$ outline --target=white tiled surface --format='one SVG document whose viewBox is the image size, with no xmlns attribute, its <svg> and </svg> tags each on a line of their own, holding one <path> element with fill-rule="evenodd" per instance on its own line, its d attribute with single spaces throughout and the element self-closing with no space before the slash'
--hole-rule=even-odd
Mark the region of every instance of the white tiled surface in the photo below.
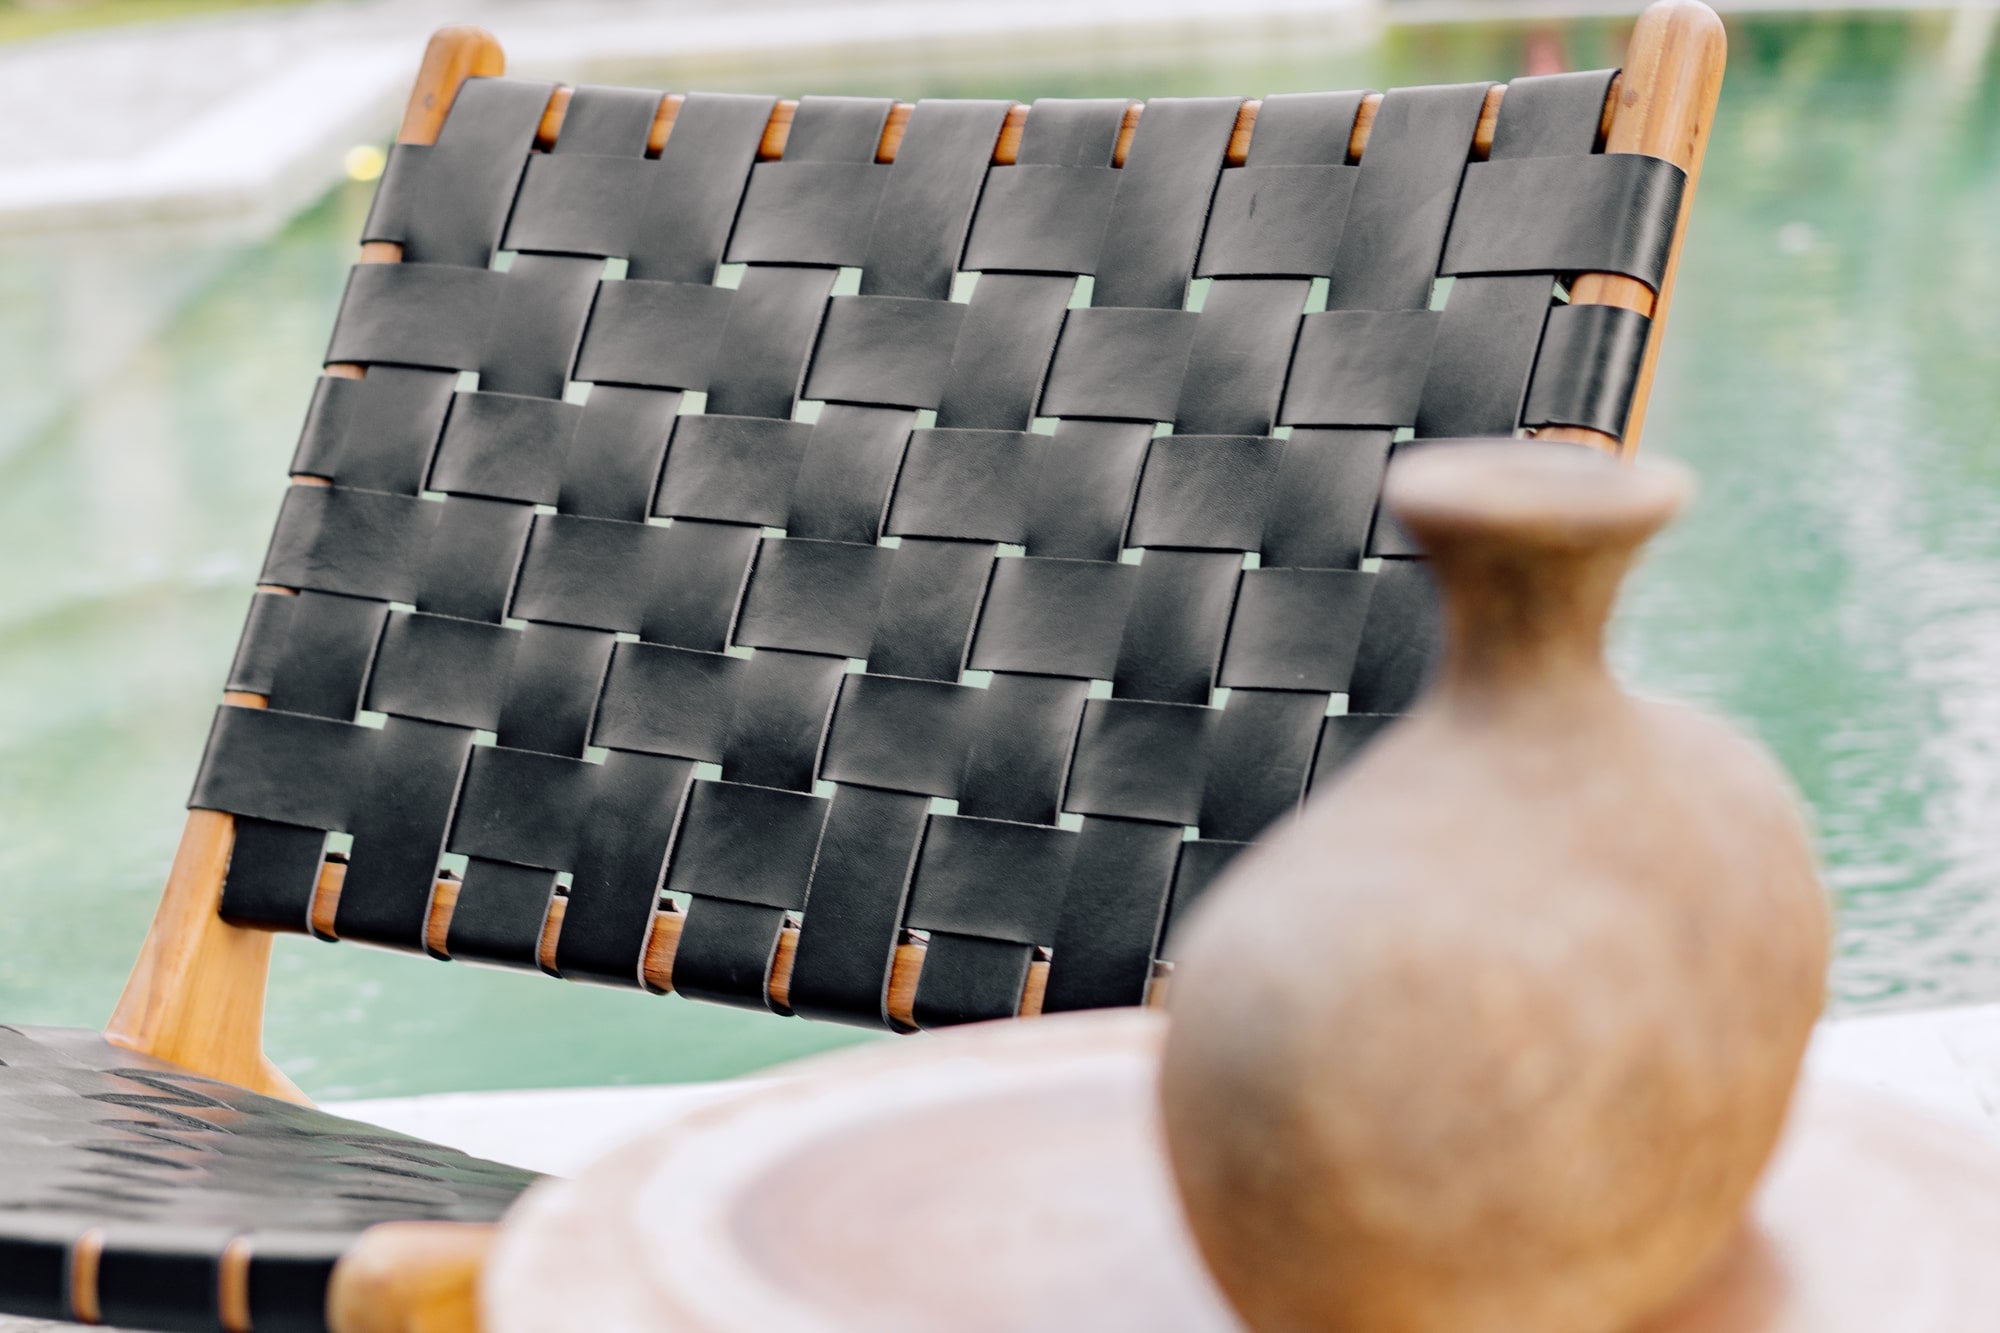
<svg viewBox="0 0 2000 1333">
<path fill-rule="evenodd" d="M 2000 1138 L 2000 1003 L 1844 1020 L 1822 1025 L 1807 1059 L 1814 1070 L 1859 1081 L 1919 1104 L 1936 1113 Z"/>
</svg>

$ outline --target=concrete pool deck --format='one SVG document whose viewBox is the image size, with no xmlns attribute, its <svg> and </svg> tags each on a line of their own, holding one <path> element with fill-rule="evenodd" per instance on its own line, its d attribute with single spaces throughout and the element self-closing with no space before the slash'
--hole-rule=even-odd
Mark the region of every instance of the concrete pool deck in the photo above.
<svg viewBox="0 0 2000 1333">
<path fill-rule="evenodd" d="M 869 0 L 835 5 L 809 0 L 659 0 L 642 8 L 596 0 L 366 0 L 358 4 L 244 11 L 220 17 L 83 33 L 0 48 L 0 80 L 16 113 L 14 130 L 0 146 L 0 232 L 33 232 L 89 226 L 211 222 L 256 234 L 281 224 L 343 177 L 346 151 L 390 138 L 427 34 L 442 24 L 472 22 L 492 28 L 508 52 L 510 73 L 531 77 L 611 77 L 640 65 L 704 71 L 771 73 L 840 66 L 876 69 L 927 62 L 1100 61 L 1116 55 L 1298 38 L 1363 42 L 1377 33 L 1380 0 L 1086 0 Z"/>
</svg>

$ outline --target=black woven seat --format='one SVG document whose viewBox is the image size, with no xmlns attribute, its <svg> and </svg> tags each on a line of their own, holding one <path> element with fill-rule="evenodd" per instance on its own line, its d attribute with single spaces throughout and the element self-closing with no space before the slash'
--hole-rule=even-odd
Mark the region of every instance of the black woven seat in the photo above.
<svg viewBox="0 0 2000 1333">
<path fill-rule="evenodd" d="M 322 1329 L 325 1289 L 334 1265 L 362 1230 L 379 1222 L 412 1220 L 491 1221 L 534 1179 L 533 1174 L 191 1074 L 78 1030 L 0 1028 L 0 1310 L 51 1319 L 71 1316 L 66 1262 L 73 1242 L 87 1232 L 97 1237 L 101 1322 L 164 1329 L 216 1329 L 219 1256 L 230 1243 L 244 1237 L 254 1253 L 247 1289 L 252 1326 L 261 1333 Z"/>
<path fill-rule="evenodd" d="M 1566 301 L 1569 275 L 1608 271 L 1660 288 L 1674 246 L 1684 174 L 1659 158 L 1601 152 L 1610 71 L 1515 81 L 1481 160 L 1473 147 L 1489 84 L 1396 90 L 1374 104 L 1357 164 L 1361 93 L 1269 97 L 1249 124 L 1239 98 L 1116 101 L 1038 101 L 998 160 L 1009 103 L 920 102 L 887 152 L 888 100 L 806 98 L 772 156 L 773 98 L 693 94 L 676 102 L 660 149 L 661 93 L 576 88 L 551 145 L 538 144 L 552 86 L 497 78 L 466 82 L 434 143 L 397 146 L 365 234 L 402 255 L 353 270 L 228 688 L 258 698 L 220 708 L 189 804 L 235 817 L 219 911 L 225 920 L 874 1027 L 925 1027 L 1046 1010 L 1143 1003 L 1173 954 L 1172 922 L 1226 864 L 1413 699 L 1435 636 L 1425 570 L 1376 506 L 1390 455 L 1435 439 L 1565 426 L 1621 436 L 1651 332 L 1644 314 Z M 252 1328 L 319 1329 L 327 1272 L 358 1231 L 389 1218 L 493 1219 L 529 1176 L 209 1081 L 91 1038 L 0 1030 L 0 1309 L 75 1314 L 65 1255 L 95 1236 L 102 1318 L 165 1328 L 218 1327 L 218 1255 L 246 1239 Z"/>
</svg>

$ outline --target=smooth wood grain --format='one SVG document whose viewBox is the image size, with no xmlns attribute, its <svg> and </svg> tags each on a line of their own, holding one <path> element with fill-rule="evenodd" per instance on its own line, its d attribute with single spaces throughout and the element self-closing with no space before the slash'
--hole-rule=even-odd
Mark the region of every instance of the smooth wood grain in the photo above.
<svg viewBox="0 0 2000 1333">
<path fill-rule="evenodd" d="M 102 1321 L 98 1289 L 98 1277 L 104 1242 L 104 1232 L 101 1227 L 88 1230 L 74 1242 L 70 1250 L 68 1266 L 68 1296 L 72 1314 L 79 1323 L 94 1324 Z"/>
<path fill-rule="evenodd" d="M 252 1245 L 248 1237 L 239 1236 L 228 1243 L 221 1254 L 218 1267 L 218 1314 L 225 1333 L 252 1333 L 250 1297 L 250 1264 Z"/>
<path fill-rule="evenodd" d="M 1630 454 L 1639 442 L 1680 258 L 1726 63 L 1726 35 L 1718 15 L 1699 0 L 1658 0 L 1641 14 L 1632 35 L 1605 142 L 1605 152 L 1642 154 L 1670 160 L 1687 173 L 1674 242 L 1658 294 L 1636 279 L 1616 274 L 1583 274 L 1571 285 L 1571 303 L 1616 305 L 1650 315 L 1652 320 L 1624 436 L 1621 440 L 1579 427 L 1546 427 L 1538 437 L 1587 443 L 1613 453 Z"/>
<path fill-rule="evenodd" d="M 476 1287 L 498 1230 L 491 1224 L 437 1222 L 398 1222 L 378 1225 L 366 1231 L 336 1266 L 328 1291 L 327 1314 L 332 1333 L 469 1333 L 479 1327 Z"/>
<path fill-rule="evenodd" d="M 894 950 L 885 1009 L 893 1025 L 905 1031 L 915 1030 L 914 1007 L 926 946 L 906 934 Z"/>
<path fill-rule="evenodd" d="M 1031 962 L 1018 1011 L 1020 1017 L 1036 1017 L 1042 1014 L 1047 987 L 1049 967 L 1048 961 L 1037 957 Z"/>
<path fill-rule="evenodd" d="M 559 975 L 557 964 L 557 946 L 567 907 L 567 897 L 557 897 L 551 902 L 548 914 L 545 919 L 537 953 L 538 962 L 542 970 L 552 976 Z"/>
<path fill-rule="evenodd" d="M 800 928 L 789 920 L 781 931 L 778 943 L 774 951 L 770 977 L 767 992 L 774 1006 L 787 1014 L 791 1013 L 790 993 L 792 972 L 795 966 Z"/>
<path fill-rule="evenodd" d="M 669 94 L 662 101 L 648 136 L 647 148 L 649 155 L 657 157 L 664 147 L 685 98 L 682 94 Z"/>
<path fill-rule="evenodd" d="M 429 39 L 397 136 L 398 143 L 433 144 L 447 117 L 458 90 L 471 77 L 499 77 L 505 73 L 505 56 L 501 45 L 491 32 L 471 24 L 441 27 Z"/>
<path fill-rule="evenodd" d="M 263 1010 L 272 941 L 270 933 L 233 926 L 219 915 L 223 880 L 233 843 L 233 818 L 217 811 L 194 810 L 189 813 L 163 896 L 130 978 L 104 1033 L 113 1043 L 255 1091 L 301 1103 L 309 1099 L 262 1053 Z M 227 694 L 224 701 L 246 707 L 264 707 L 261 695 Z"/>
<path fill-rule="evenodd" d="M 233 846 L 234 820 L 221 812 L 194 809 L 189 815 L 156 915 L 105 1034 L 114 1043 L 265 1094 L 305 1103 L 305 1095 L 266 1058 L 262 1050 L 264 1000 L 268 981 L 271 934 L 232 925 L 219 916 L 222 887 Z M 504 59 L 497 41 L 481 28 L 442 28 L 430 39 L 401 125 L 399 143 L 432 143 L 466 77 L 503 73 Z M 363 259 L 389 263 L 400 257 L 400 247 L 364 247 Z M 254 694 L 228 693 L 224 703 L 263 708 L 267 700 Z M 338 366 L 328 372 L 357 379 L 366 372 L 359 366 Z M 296 484 L 325 485 L 323 478 L 294 478 Z M 324 916 L 331 932 L 331 899 Z"/>
<path fill-rule="evenodd" d="M 432 954 L 441 958 L 449 957 L 448 944 L 449 928 L 462 882 L 453 875 L 439 875 L 434 885 L 432 899 L 427 912 L 425 939 L 426 948 Z"/>
<path fill-rule="evenodd" d="M 789 133 L 798 105 L 796 99 L 781 99 L 776 103 L 759 146 L 758 158 L 766 161 L 782 159 Z"/>
<path fill-rule="evenodd" d="M 322 863 L 321 875 L 309 911 L 309 926 L 314 935 L 330 940 L 338 938 L 335 928 L 340 891 L 344 882 L 345 862 L 328 860 Z M 448 919 L 444 924 L 448 929 Z"/>
</svg>

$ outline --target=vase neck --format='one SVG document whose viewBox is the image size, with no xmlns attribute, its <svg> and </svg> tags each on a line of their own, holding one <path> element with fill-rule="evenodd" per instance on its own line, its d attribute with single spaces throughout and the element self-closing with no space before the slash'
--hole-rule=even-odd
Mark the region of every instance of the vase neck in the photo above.
<svg viewBox="0 0 2000 1333">
<path fill-rule="evenodd" d="M 1430 559 L 1443 602 L 1444 650 L 1431 697 L 1442 703 L 1479 708 L 1575 709 L 1622 696 L 1605 662 L 1603 637 L 1621 583 L 1639 548 L 1680 506 L 1689 487 L 1681 470 L 1657 465 L 1624 465 L 1589 450 L 1568 445 L 1499 442 L 1422 448 L 1398 463 L 1386 495 L 1395 514 Z"/>
<path fill-rule="evenodd" d="M 1463 703 L 1515 698 L 1531 693 L 1581 700 L 1617 690 L 1604 656 L 1604 631 L 1630 556 L 1612 561 L 1598 556 L 1524 558 L 1512 551 L 1456 550 L 1432 556 L 1443 603 L 1444 642 L 1434 692 Z"/>
</svg>

